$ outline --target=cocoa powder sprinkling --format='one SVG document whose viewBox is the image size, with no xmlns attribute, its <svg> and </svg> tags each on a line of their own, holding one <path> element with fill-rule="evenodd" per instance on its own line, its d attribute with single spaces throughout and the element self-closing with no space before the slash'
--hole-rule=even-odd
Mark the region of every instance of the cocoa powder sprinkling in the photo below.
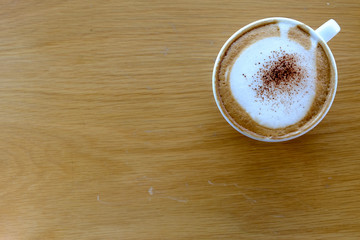
<svg viewBox="0 0 360 240">
<path fill-rule="evenodd" d="M 304 80 L 308 75 L 305 69 L 301 68 L 299 62 L 301 59 L 294 53 L 287 53 L 280 49 L 280 51 L 272 51 L 271 54 L 272 54 L 266 62 L 261 65 L 259 70 L 253 77 L 254 79 L 258 79 L 258 81 L 253 83 L 251 87 L 255 90 L 257 99 L 258 98 L 264 101 L 265 99 L 269 100 L 278 100 L 279 96 L 286 94 L 290 97 L 295 94 L 306 85 Z M 254 64 L 259 66 L 259 63 Z"/>
</svg>

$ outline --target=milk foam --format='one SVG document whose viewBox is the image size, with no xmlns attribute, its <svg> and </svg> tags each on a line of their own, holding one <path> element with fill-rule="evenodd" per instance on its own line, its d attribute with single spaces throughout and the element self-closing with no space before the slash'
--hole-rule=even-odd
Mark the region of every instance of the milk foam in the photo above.
<svg viewBox="0 0 360 240">
<path fill-rule="evenodd" d="M 249 46 L 239 55 L 231 69 L 230 76 L 230 85 L 233 96 L 236 100 L 251 117 L 255 121 L 262 125 L 273 129 L 286 127 L 296 123 L 305 117 L 313 102 L 316 90 L 316 55 L 315 50 L 316 42 L 312 39 L 312 48 L 306 50 L 303 46 L 296 42 L 287 38 L 287 33 L 290 28 L 295 26 L 286 22 L 279 23 L 280 31 L 280 37 L 271 37 L 260 40 Z M 290 95 L 286 92 L 278 92 L 275 97 L 265 98 L 261 97 L 255 90 L 263 84 L 258 72 L 262 67 L 265 64 L 272 58 L 274 51 L 279 52 L 284 52 L 288 54 L 295 54 L 298 58 L 297 65 L 306 71 L 306 75 L 299 86 L 293 86 L 296 88 Z"/>
</svg>

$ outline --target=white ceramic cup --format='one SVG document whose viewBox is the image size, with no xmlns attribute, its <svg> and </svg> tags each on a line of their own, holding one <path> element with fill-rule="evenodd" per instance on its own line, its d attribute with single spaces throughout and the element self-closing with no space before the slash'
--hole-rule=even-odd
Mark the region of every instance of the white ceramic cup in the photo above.
<svg viewBox="0 0 360 240">
<path fill-rule="evenodd" d="M 266 142 L 280 142 L 290 140 L 298 137 L 303 135 L 313 129 L 325 116 L 328 112 L 333 102 L 336 92 L 338 79 L 336 63 L 333 55 L 327 43 L 330 40 L 340 31 L 340 27 L 335 20 L 331 19 L 326 22 L 318 28 L 314 30 L 305 24 L 301 22 L 292 19 L 279 17 L 275 17 L 273 18 L 268 18 L 259 20 L 249 24 L 239 30 L 230 37 L 225 43 L 221 49 L 218 55 L 214 65 L 212 80 L 213 88 L 213 92 L 216 103 L 221 113 L 228 123 L 235 129 L 239 132 L 253 139 Z M 219 69 L 219 65 L 224 54 L 227 50 L 233 41 L 239 36 L 256 26 L 264 22 L 276 21 L 277 20 L 279 21 L 284 20 L 292 22 L 296 25 L 301 25 L 307 29 L 312 36 L 319 38 L 319 41 L 322 41 L 325 48 L 325 50 L 328 54 L 329 60 L 334 70 L 335 83 L 331 92 L 331 98 L 328 105 L 317 116 L 312 122 L 311 126 L 302 131 L 295 135 L 288 137 L 289 138 L 276 139 L 261 137 L 256 136 L 244 131 L 233 124 L 229 119 L 230 117 L 227 113 L 222 107 L 221 102 L 216 91 L 216 80 L 217 70 Z"/>
</svg>

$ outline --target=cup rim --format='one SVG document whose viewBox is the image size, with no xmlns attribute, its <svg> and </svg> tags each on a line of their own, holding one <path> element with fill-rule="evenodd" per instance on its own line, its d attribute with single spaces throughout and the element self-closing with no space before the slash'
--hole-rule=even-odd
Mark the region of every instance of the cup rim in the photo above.
<svg viewBox="0 0 360 240">
<path fill-rule="evenodd" d="M 223 45 L 218 54 L 214 64 L 212 78 L 212 85 L 214 98 L 217 106 L 220 112 L 227 122 L 236 130 L 242 134 L 246 136 L 255 140 L 266 142 L 282 142 L 291 140 L 299 137 L 307 133 L 313 129 L 322 121 L 329 111 L 334 101 L 337 89 L 338 79 L 338 74 L 335 59 L 328 45 L 318 33 L 314 29 L 303 23 L 297 20 L 289 18 L 281 17 L 271 17 L 258 20 L 250 23 L 241 28 L 229 37 Z M 261 137 L 255 136 L 247 132 L 240 129 L 231 122 L 228 115 L 224 111 L 221 105 L 221 100 L 218 99 L 217 89 L 216 84 L 217 80 L 216 78 L 219 67 L 220 60 L 225 52 L 234 40 L 236 38 L 243 33 L 249 29 L 260 24 L 268 22 L 277 21 L 282 21 L 289 21 L 297 25 L 300 25 L 308 30 L 312 36 L 316 36 L 321 42 L 330 61 L 334 72 L 334 86 L 331 92 L 331 97 L 326 108 L 321 110 L 320 114 L 312 120 L 313 123 L 308 128 L 301 131 L 297 134 L 292 135 L 292 136 L 279 139 L 275 139 L 267 137 Z"/>
</svg>

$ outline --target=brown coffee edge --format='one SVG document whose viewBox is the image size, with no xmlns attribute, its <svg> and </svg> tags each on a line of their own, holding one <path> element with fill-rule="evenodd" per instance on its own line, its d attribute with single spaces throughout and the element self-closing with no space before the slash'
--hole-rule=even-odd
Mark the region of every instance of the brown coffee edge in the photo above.
<svg viewBox="0 0 360 240">
<path fill-rule="evenodd" d="M 303 46 L 306 50 L 310 50 L 311 46 L 312 48 L 311 35 L 308 29 L 306 29 L 306 27 L 302 25 L 297 25 L 297 26 L 290 28 L 288 32 L 288 38 L 298 43 Z"/>
<path fill-rule="evenodd" d="M 224 114 L 227 115 L 229 121 L 239 129 L 254 136 L 262 137 L 256 133 L 260 131 L 256 128 L 264 128 L 255 122 L 241 106 L 240 106 L 231 93 L 229 79 L 226 74 L 232 66 L 232 63 L 241 52 L 243 50 L 249 45 L 264 38 L 280 36 L 280 27 L 277 25 L 278 21 L 271 21 L 269 22 L 264 22 L 254 26 L 241 33 L 232 41 L 226 46 L 227 50 L 223 54 L 216 70 L 216 94 L 222 109 L 225 109 Z M 269 29 L 265 29 L 265 33 L 258 29 L 266 27 Z M 220 85 L 228 85 L 228 87 L 220 87 Z M 241 125 L 237 123 L 241 121 Z"/>
<path fill-rule="evenodd" d="M 317 121 L 324 114 L 325 110 L 331 102 L 334 91 L 330 92 L 332 88 L 334 90 L 335 79 L 333 66 L 329 61 L 330 57 L 323 43 L 318 43 L 316 50 L 317 81 L 316 90 L 316 96 L 312 105 L 307 115 L 302 120 L 295 124 L 281 129 L 273 129 L 265 127 L 255 122 L 241 106 L 237 102 L 231 92 L 229 84 L 229 78 L 225 74 L 230 64 L 225 62 L 225 67 L 222 67 L 224 61 L 231 61 L 240 53 L 232 53 L 236 56 L 228 56 L 233 49 L 230 47 L 237 41 L 241 42 L 241 41 L 247 33 L 261 27 L 268 25 L 274 25 L 274 23 L 278 30 L 276 37 L 280 35 L 280 31 L 275 21 L 272 23 L 265 23 L 250 29 L 246 32 L 240 33 L 238 37 L 228 45 L 228 48 L 218 66 L 216 77 L 216 94 L 223 110 L 225 109 L 224 113 L 232 124 L 243 132 L 254 137 L 264 139 L 269 138 L 275 140 L 279 140 L 293 137 L 298 135 L 312 127 Z M 254 40 L 256 41 L 270 36 L 266 35 Z M 229 87 L 219 87 L 223 84 Z M 225 105 L 223 99 L 227 100 Z"/>
<path fill-rule="evenodd" d="M 331 59 L 330 54 L 326 51 L 325 43 L 319 42 L 316 47 L 316 60 L 317 78 L 316 91 L 315 98 L 312 105 L 307 114 L 303 119 L 304 125 L 302 128 L 305 132 L 309 128 L 311 128 L 315 122 L 325 114 L 327 108 L 328 108 L 335 93 L 335 71 L 329 59 Z"/>
</svg>

